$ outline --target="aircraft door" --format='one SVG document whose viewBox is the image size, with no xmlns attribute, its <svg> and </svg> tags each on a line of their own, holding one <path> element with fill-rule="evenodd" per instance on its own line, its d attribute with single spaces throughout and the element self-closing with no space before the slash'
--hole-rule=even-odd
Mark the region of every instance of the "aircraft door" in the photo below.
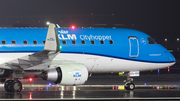
<svg viewBox="0 0 180 101">
<path fill-rule="evenodd" d="M 130 47 L 129 56 L 132 57 L 137 57 L 139 54 L 139 43 L 137 37 L 129 37 L 129 43 Z"/>
</svg>

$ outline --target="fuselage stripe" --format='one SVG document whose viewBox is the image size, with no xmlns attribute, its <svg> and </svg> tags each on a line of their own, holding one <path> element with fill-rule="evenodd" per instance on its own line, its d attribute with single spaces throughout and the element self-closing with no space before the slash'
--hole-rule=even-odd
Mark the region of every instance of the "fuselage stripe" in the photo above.
<svg viewBox="0 0 180 101">
<path fill-rule="evenodd" d="M 94 53 L 80 52 L 75 52 L 63 51 L 59 53 L 64 53 L 77 54 L 81 54 L 92 55 L 101 56 L 113 58 L 120 59 L 128 60 L 133 61 L 143 62 L 150 63 L 173 63 L 176 61 L 153 61 L 139 60 L 134 58 L 132 59 L 120 57 L 108 55 L 98 54 Z M 34 53 L 39 51 L 0 51 L 0 53 Z"/>
</svg>

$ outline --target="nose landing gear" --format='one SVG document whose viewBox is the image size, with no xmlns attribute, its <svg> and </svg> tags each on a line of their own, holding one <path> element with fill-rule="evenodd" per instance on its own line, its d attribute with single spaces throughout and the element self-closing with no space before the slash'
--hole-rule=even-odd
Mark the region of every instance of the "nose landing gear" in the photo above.
<svg viewBox="0 0 180 101">
<path fill-rule="evenodd" d="M 127 80 L 124 80 L 124 82 L 126 82 L 124 86 L 126 90 L 134 90 L 135 86 L 133 82 L 133 78 L 131 78 L 128 76 L 127 75 Z"/>
<path fill-rule="evenodd" d="M 127 79 L 123 81 L 125 82 L 124 88 L 127 90 L 134 90 L 135 88 L 135 84 L 133 82 L 133 78 L 129 78 L 132 77 L 136 77 L 140 76 L 140 72 L 138 71 L 128 71 L 130 72 L 125 72 L 119 73 L 120 76 L 120 74 L 127 77 Z"/>
<path fill-rule="evenodd" d="M 13 80 L 9 80 L 5 82 L 4 87 L 7 92 L 20 92 L 22 89 L 22 83 L 17 79 Z"/>
</svg>

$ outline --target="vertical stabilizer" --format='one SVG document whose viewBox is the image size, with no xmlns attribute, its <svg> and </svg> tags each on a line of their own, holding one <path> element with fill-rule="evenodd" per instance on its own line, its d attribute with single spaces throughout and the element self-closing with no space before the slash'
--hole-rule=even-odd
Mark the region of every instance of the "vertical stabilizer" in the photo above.
<svg viewBox="0 0 180 101">
<path fill-rule="evenodd" d="M 60 46 L 60 44 L 57 32 L 55 24 L 50 23 L 49 26 L 46 39 L 44 50 L 53 51 L 61 51 Z"/>
</svg>

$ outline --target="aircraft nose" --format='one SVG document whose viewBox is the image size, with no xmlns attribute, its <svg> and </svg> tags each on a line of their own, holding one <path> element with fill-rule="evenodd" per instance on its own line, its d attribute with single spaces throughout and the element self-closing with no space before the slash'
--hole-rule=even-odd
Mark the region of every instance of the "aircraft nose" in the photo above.
<svg viewBox="0 0 180 101">
<path fill-rule="evenodd" d="M 166 52 L 169 63 L 174 63 L 175 65 L 176 60 L 172 53 L 168 52 L 167 53 Z"/>
</svg>

